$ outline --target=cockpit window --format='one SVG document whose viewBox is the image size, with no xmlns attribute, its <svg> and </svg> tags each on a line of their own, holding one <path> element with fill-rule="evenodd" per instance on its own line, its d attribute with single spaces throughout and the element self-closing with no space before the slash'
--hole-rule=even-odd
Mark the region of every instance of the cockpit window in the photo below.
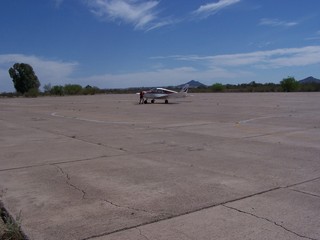
<svg viewBox="0 0 320 240">
<path fill-rule="evenodd" d="M 151 93 L 164 93 L 164 91 L 163 90 L 154 88 L 155 89 L 151 89 Z"/>
</svg>

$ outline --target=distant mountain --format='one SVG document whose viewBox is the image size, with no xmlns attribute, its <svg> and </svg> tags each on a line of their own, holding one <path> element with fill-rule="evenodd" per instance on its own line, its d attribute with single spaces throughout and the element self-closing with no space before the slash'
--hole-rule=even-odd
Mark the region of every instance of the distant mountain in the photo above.
<svg viewBox="0 0 320 240">
<path fill-rule="evenodd" d="M 185 84 L 189 84 L 189 88 L 193 88 L 206 87 L 206 85 L 199 82 L 199 81 L 192 80 L 184 84 L 182 84 L 176 87 L 180 88 L 184 86 Z"/>
<path fill-rule="evenodd" d="M 317 79 L 311 76 L 309 77 L 308 77 L 299 81 L 299 83 L 303 84 L 307 84 L 314 83 L 320 84 L 320 79 Z"/>
</svg>

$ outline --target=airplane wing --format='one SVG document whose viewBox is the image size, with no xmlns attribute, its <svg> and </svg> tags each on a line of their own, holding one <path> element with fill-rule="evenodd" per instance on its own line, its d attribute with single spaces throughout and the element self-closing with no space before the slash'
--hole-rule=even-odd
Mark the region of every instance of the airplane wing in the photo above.
<svg viewBox="0 0 320 240">
<path fill-rule="evenodd" d="M 176 93 L 178 92 L 169 89 L 161 88 L 157 88 L 157 90 L 163 91 L 163 93 L 167 94 Z"/>
</svg>

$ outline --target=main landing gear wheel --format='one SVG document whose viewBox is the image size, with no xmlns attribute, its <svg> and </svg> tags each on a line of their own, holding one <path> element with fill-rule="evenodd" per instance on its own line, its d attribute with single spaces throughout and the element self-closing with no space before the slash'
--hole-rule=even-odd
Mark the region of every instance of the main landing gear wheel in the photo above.
<svg viewBox="0 0 320 240">
<path fill-rule="evenodd" d="M 168 100 L 165 100 L 165 104 L 168 104 Z"/>
<path fill-rule="evenodd" d="M 146 99 L 144 102 L 144 104 L 147 104 L 148 103 Z"/>
<path fill-rule="evenodd" d="M 152 98 L 151 103 L 154 103 L 156 101 L 153 99 Z"/>
</svg>

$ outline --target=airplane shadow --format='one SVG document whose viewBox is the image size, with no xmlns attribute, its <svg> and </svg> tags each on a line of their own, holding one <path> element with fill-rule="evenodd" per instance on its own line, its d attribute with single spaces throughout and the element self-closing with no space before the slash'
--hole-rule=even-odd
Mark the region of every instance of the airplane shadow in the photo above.
<svg viewBox="0 0 320 240">
<path fill-rule="evenodd" d="M 134 105 L 172 105 L 181 104 L 177 102 L 172 102 L 166 103 L 162 102 L 164 103 L 160 102 L 157 102 L 153 103 L 149 103 L 145 104 L 144 102 L 144 104 L 134 103 Z"/>
</svg>

